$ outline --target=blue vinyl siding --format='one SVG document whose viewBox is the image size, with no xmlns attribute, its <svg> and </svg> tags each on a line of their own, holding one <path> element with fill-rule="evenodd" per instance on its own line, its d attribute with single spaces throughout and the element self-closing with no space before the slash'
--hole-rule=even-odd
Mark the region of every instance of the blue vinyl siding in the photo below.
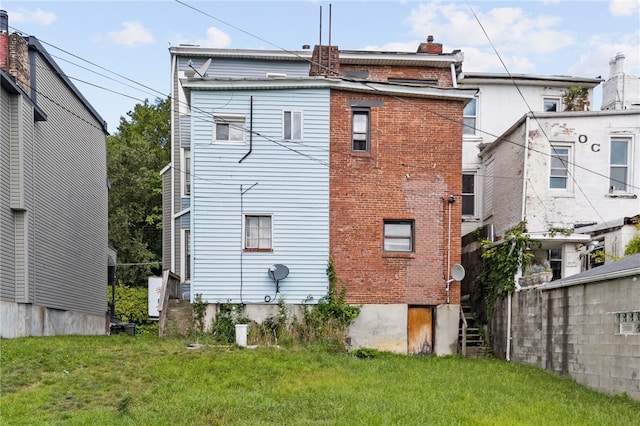
<svg viewBox="0 0 640 426">
<path fill-rule="evenodd" d="M 192 296 L 200 292 L 208 302 L 263 303 L 266 296 L 275 297 L 275 286 L 267 272 L 270 265 L 280 263 L 289 267 L 290 275 L 280 282 L 280 296 L 290 303 L 299 303 L 311 296 L 314 302 L 326 294 L 328 287 L 326 270 L 329 254 L 329 89 L 300 89 L 296 90 L 281 90 L 214 92 L 193 91 L 191 100 L 193 108 L 192 134 L 193 180 L 191 219 L 192 239 Z M 249 152 L 249 134 L 244 145 L 212 144 L 214 124 L 210 115 L 205 115 L 202 110 L 222 115 L 246 115 L 245 129 L 250 128 L 250 99 L 253 95 L 253 151 L 242 162 L 238 161 Z M 266 253 L 243 252 L 242 218 L 243 214 L 272 215 L 273 251 Z M 303 143 L 282 142 L 282 109 L 303 111 Z M 241 188 L 245 191 L 241 211 Z"/>
<path fill-rule="evenodd" d="M 180 225 L 181 229 L 189 229 L 190 227 L 190 213 L 186 213 L 180 217 Z M 182 197 L 181 200 L 181 210 L 183 210 L 190 207 L 190 198 L 188 197 Z"/>
<path fill-rule="evenodd" d="M 300 78 L 309 76 L 309 70 L 310 66 L 308 61 L 302 59 L 294 61 L 261 60 L 238 58 L 220 58 L 216 57 L 213 60 L 207 72 L 208 78 L 265 78 L 267 72 L 272 73 L 281 73 L 286 74 L 290 78 Z M 181 57 L 179 66 L 181 71 L 192 71 L 193 69 L 188 66 L 189 58 L 185 57 Z M 205 62 L 207 58 L 192 58 L 192 66 L 197 69 Z"/>
</svg>

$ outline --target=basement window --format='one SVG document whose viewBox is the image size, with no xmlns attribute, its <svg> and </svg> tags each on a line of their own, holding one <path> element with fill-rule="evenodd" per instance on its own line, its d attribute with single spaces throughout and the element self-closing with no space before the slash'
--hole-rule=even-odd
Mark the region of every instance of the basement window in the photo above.
<svg viewBox="0 0 640 426">
<path fill-rule="evenodd" d="M 629 312 L 618 312 L 614 313 L 615 323 L 615 334 L 618 335 L 640 335 L 640 311 L 633 311 Z"/>
</svg>

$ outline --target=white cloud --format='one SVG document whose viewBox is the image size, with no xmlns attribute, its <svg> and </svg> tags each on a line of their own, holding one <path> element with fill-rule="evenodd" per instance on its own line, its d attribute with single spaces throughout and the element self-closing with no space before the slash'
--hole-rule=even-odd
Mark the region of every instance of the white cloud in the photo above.
<svg viewBox="0 0 640 426">
<path fill-rule="evenodd" d="M 226 33 L 219 29 L 215 27 L 209 27 L 206 32 L 206 39 L 196 41 L 195 44 L 205 47 L 220 48 L 224 48 L 228 47 L 231 43 L 231 37 Z"/>
<path fill-rule="evenodd" d="M 126 21 L 122 23 L 123 30 L 110 32 L 109 31 L 108 38 L 116 44 L 128 46 L 132 47 L 137 45 L 146 44 L 150 44 L 155 41 L 151 32 L 143 27 L 143 25 L 138 22 Z"/>
<path fill-rule="evenodd" d="M 31 23 L 39 25 L 47 26 L 52 24 L 57 18 L 55 14 L 51 12 L 47 12 L 40 9 L 33 10 L 29 10 L 22 8 L 16 9 L 18 10 L 7 11 L 9 18 L 9 24 L 16 23 Z"/>
<path fill-rule="evenodd" d="M 594 76 L 601 75 L 605 80 L 608 76 L 609 66 L 609 61 L 619 53 L 623 53 L 625 57 L 624 71 L 629 74 L 640 75 L 640 31 L 614 40 L 605 34 L 597 34 L 590 37 L 587 42 L 590 49 L 580 56 L 579 60 L 569 68 L 569 72 L 574 75 L 579 75 Z"/>
<path fill-rule="evenodd" d="M 640 0 L 611 0 L 609 4 L 609 9 L 613 16 L 637 16 L 640 12 Z"/>
</svg>

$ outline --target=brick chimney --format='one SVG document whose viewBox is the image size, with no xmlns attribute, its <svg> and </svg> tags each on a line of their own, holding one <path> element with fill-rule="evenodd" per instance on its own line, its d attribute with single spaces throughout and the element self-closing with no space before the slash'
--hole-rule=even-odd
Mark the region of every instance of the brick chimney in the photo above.
<svg viewBox="0 0 640 426">
<path fill-rule="evenodd" d="M 313 50 L 312 59 L 309 75 L 312 76 L 336 76 L 340 75 L 340 71 L 339 50 L 337 46 L 332 46 L 316 45 Z"/>
<path fill-rule="evenodd" d="M 434 38 L 431 34 L 427 38 L 427 43 L 420 43 L 416 53 L 437 54 L 442 54 L 442 44 L 433 42 Z"/>
<path fill-rule="evenodd" d="M 9 67 L 9 63 L 8 38 L 8 13 L 4 10 L 0 10 L 0 67 L 3 71 L 8 72 Z"/>
</svg>

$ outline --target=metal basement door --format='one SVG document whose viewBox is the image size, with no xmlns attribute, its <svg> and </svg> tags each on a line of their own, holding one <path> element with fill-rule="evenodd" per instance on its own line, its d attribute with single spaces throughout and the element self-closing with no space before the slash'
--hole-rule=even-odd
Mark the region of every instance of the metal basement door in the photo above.
<svg viewBox="0 0 640 426">
<path fill-rule="evenodd" d="M 408 306 L 408 355 L 428 355 L 432 353 L 433 347 L 433 308 L 426 306 Z"/>
</svg>

